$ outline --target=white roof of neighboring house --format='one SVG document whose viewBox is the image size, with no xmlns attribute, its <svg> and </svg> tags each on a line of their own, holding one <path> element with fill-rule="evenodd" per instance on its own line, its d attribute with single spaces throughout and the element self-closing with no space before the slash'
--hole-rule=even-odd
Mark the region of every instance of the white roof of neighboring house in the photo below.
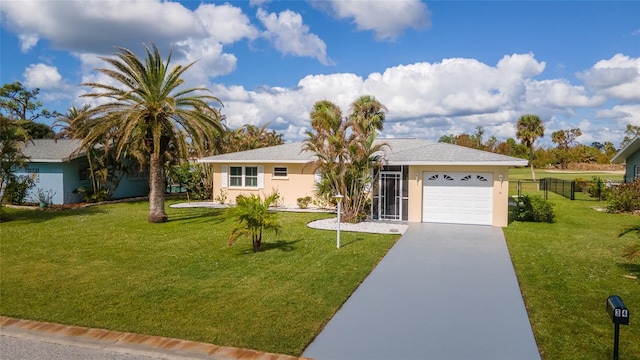
<svg viewBox="0 0 640 360">
<path fill-rule="evenodd" d="M 406 139 L 391 138 L 387 139 L 377 139 L 377 143 L 384 142 L 390 146 L 384 150 L 384 157 L 386 165 L 493 165 L 516 166 L 527 166 L 527 160 L 512 157 L 455 145 L 420 139 Z M 314 160 L 315 156 L 311 152 L 301 151 L 302 143 L 298 142 L 264 148 L 212 156 L 198 159 L 199 162 L 212 163 L 306 163 Z"/>
<path fill-rule="evenodd" d="M 83 151 L 78 151 L 82 141 L 75 139 L 62 139 L 58 140 L 48 139 L 35 139 L 26 143 L 23 149 L 23 154 L 29 157 L 29 162 L 38 162 L 59 163 L 69 161 L 84 156 L 85 152 Z"/>
<path fill-rule="evenodd" d="M 640 149 L 640 136 L 636 136 L 635 138 L 630 141 L 611 159 L 610 163 L 622 163 L 626 161 L 626 159 Z"/>
</svg>

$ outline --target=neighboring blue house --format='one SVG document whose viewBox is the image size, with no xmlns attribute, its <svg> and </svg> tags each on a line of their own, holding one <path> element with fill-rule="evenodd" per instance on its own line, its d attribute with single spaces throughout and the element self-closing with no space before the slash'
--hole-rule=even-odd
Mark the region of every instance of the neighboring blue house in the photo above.
<svg viewBox="0 0 640 360">
<path fill-rule="evenodd" d="M 626 160 L 625 182 L 632 182 L 634 178 L 640 179 L 640 136 L 637 136 L 626 144 L 611 160 L 611 163 L 624 163 Z"/>
<path fill-rule="evenodd" d="M 16 169 L 15 176 L 31 176 L 35 181 L 35 186 L 27 196 L 27 200 L 35 199 L 38 189 L 45 191 L 51 190 L 54 194 L 52 204 L 71 204 L 81 202 L 81 196 L 76 189 L 82 187 L 91 188 L 88 162 L 84 151 L 79 151 L 81 140 L 61 140 L 37 139 L 26 144 L 23 153 L 30 158 L 25 168 Z M 142 176 L 131 175 L 124 175 L 118 186 L 112 198 L 122 198 L 148 195 L 148 182 L 146 174 Z"/>
</svg>

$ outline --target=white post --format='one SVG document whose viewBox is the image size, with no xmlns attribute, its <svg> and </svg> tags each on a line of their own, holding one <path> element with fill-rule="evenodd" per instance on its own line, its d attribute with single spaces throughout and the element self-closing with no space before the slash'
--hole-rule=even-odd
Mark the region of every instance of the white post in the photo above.
<svg viewBox="0 0 640 360">
<path fill-rule="evenodd" d="M 339 194 L 334 197 L 337 198 L 338 203 L 337 204 L 337 222 L 338 220 L 337 227 L 337 247 L 339 250 L 340 246 L 340 236 L 341 216 L 341 201 L 343 197 L 341 194 Z"/>
</svg>

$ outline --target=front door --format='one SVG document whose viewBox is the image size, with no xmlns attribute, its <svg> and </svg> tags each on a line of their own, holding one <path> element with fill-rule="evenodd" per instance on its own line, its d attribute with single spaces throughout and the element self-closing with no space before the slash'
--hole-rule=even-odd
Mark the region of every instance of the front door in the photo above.
<svg viewBox="0 0 640 360">
<path fill-rule="evenodd" d="M 379 219 L 384 220 L 402 220 L 402 178 L 402 173 L 399 171 L 381 171 L 378 181 L 379 181 L 378 187 L 379 191 L 378 202 Z"/>
</svg>

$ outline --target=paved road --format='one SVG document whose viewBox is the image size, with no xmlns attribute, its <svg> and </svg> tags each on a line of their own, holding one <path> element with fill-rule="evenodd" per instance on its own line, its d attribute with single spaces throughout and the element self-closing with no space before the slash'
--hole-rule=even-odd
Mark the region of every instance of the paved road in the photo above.
<svg viewBox="0 0 640 360">
<path fill-rule="evenodd" d="M 321 359 L 483 359 L 492 360 L 541 359 L 536 345 L 502 230 L 497 227 L 485 226 L 412 223 L 402 237 L 330 321 L 324 329 L 305 351 L 303 356 Z"/>
<path fill-rule="evenodd" d="M 50 360 L 54 359 L 77 360 L 136 360 L 169 359 L 165 357 L 136 355 L 100 348 L 91 348 L 68 344 L 52 343 L 40 340 L 19 338 L 2 335 L 0 338 L 0 358 L 4 360 Z"/>
</svg>

